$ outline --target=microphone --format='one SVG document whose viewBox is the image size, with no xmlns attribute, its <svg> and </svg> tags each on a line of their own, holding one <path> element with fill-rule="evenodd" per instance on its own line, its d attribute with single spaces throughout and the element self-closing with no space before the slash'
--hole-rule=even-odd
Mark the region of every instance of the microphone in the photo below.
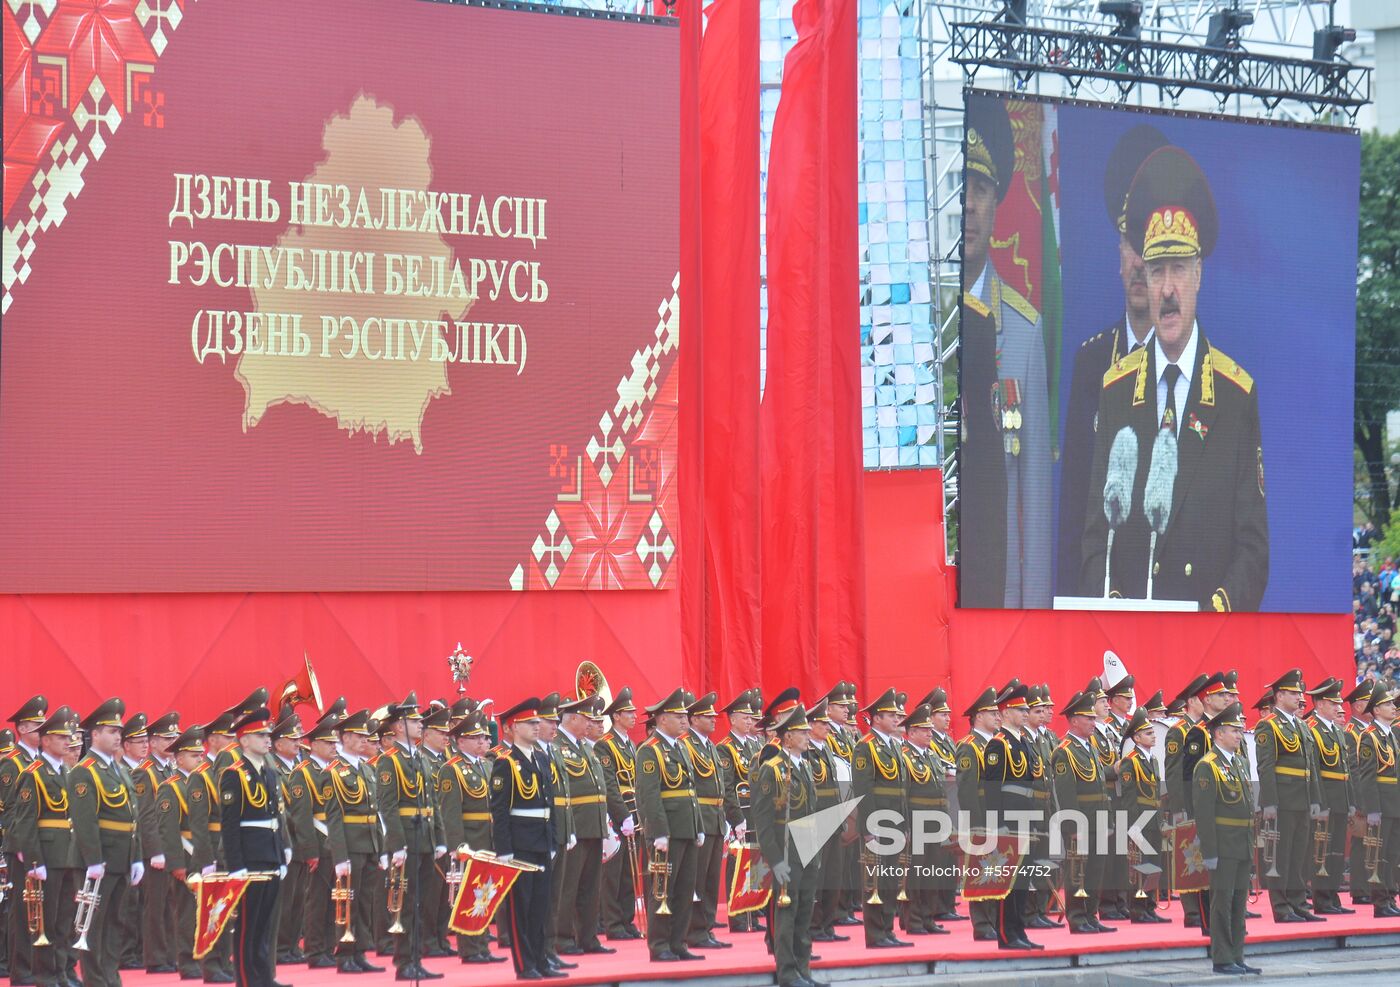
<svg viewBox="0 0 1400 987">
<path fill-rule="evenodd" d="M 1147 584 L 1147 599 L 1153 599 L 1153 575 L 1156 540 L 1165 530 L 1169 522 L 1178 467 L 1178 442 L 1173 432 L 1167 428 L 1158 431 L 1154 441 L 1151 460 L 1145 486 L 1143 507 L 1151 529 Z"/>
<path fill-rule="evenodd" d="M 1135 433 L 1130 426 L 1123 426 L 1115 436 L 1110 451 L 1104 488 L 1104 511 L 1109 527 L 1105 555 L 1104 599 L 1109 597 L 1112 545 L 1116 528 L 1124 523 L 1131 511 L 1133 486 L 1139 458 L 1138 441 Z"/>
</svg>

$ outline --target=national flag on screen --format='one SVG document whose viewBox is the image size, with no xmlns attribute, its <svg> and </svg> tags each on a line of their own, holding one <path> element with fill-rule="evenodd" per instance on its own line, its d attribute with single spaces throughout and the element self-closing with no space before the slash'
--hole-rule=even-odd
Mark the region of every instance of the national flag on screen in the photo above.
<svg viewBox="0 0 1400 987">
<path fill-rule="evenodd" d="M 453 908 L 449 926 L 452 931 L 462 935 L 479 935 L 486 932 L 498 909 L 522 871 L 510 863 L 488 858 L 478 858 L 467 854 L 464 860 L 464 873 Z"/>
<path fill-rule="evenodd" d="M 958 855 L 961 863 L 964 900 L 971 901 L 1004 899 L 1009 893 L 1022 859 L 1019 838 L 1014 834 L 999 834 L 994 848 L 985 853 L 973 855 L 958 849 Z"/>
<path fill-rule="evenodd" d="M 197 904 L 195 933 L 193 954 L 195 959 L 201 959 L 210 953 L 219 940 L 251 881 L 250 877 L 233 877 L 222 875 L 204 878 L 192 883 Z"/>
<path fill-rule="evenodd" d="M 1172 851 L 1170 872 L 1171 890 L 1175 893 L 1204 891 L 1209 888 L 1209 874 L 1200 845 L 1195 822 L 1191 821 L 1168 828 L 1168 841 Z"/>
<path fill-rule="evenodd" d="M 730 889 L 727 905 L 727 913 L 730 917 L 766 908 L 772 893 L 772 876 L 758 849 L 744 844 L 731 844 L 728 849 L 734 859 Z"/>
</svg>

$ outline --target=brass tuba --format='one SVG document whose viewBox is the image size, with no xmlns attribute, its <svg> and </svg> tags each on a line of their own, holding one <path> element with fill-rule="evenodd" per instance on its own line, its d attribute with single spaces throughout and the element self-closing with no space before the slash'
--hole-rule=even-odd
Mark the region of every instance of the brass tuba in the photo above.
<svg viewBox="0 0 1400 987">
<path fill-rule="evenodd" d="M 307 703 L 313 704 L 319 713 L 323 713 L 325 709 L 318 681 L 308 655 L 304 651 L 304 662 L 303 667 L 294 672 L 278 689 L 272 691 L 277 698 L 275 709 L 280 714 L 290 706 Z"/>
<path fill-rule="evenodd" d="M 613 695 L 606 677 L 600 668 L 593 661 L 583 660 L 577 668 L 575 678 L 577 699 L 582 699 L 595 695 L 602 695 L 605 708 L 613 703 Z M 611 718 L 605 717 L 605 730 L 610 731 L 612 727 Z"/>
</svg>

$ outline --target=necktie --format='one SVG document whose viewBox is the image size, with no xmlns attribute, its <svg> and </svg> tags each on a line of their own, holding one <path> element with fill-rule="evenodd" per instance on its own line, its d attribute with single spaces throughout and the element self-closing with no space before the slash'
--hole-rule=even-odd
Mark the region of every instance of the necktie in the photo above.
<svg viewBox="0 0 1400 987">
<path fill-rule="evenodd" d="M 1177 420 L 1175 405 L 1175 385 L 1182 375 L 1180 368 L 1175 364 L 1169 364 L 1165 367 L 1163 376 L 1166 384 L 1166 395 L 1161 423 L 1161 428 L 1170 431 L 1175 436 L 1177 432 Z"/>
</svg>

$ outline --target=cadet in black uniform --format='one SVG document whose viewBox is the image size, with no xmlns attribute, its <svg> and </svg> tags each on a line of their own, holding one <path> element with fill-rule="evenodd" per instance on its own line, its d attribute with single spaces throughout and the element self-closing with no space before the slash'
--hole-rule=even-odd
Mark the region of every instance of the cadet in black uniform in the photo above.
<svg viewBox="0 0 1400 987">
<path fill-rule="evenodd" d="M 1000 729 L 985 746 L 983 775 L 984 805 L 989 812 L 995 813 L 1000 827 L 1008 826 L 1008 813 L 1027 813 L 1036 809 L 1034 783 L 1045 774 L 1037 752 L 1031 750 L 1024 733 L 1027 710 L 1027 687 L 1013 678 L 996 697 L 1002 720 Z M 1007 950 L 1031 950 L 1044 948 L 1026 938 L 1024 920 L 1029 879 L 1023 872 L 1015 877 L 1009 892 L 998 903 L 997 935 L 999 948 Z"/>
</svg>

